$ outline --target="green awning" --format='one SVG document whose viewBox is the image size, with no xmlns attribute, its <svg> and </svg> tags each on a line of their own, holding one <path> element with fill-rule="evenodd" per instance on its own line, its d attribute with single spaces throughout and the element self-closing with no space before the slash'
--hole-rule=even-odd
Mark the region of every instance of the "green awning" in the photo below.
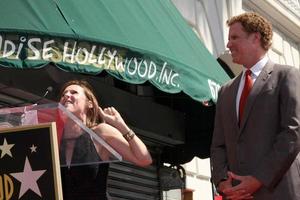
<svg viewBox="0 0 300 200">
<path fill-rule="evenodd" d="M 170 0 L 44 0 L 40 1 L 26 0 L 0 0 L 1 15 L 0 26 L 0 65 L 4 67 L 10 67 L 23 69 L 28 68 L 39 68 L 53 62 L 59 68 L 66 71 L 91 74 L 97 74 L 104 70 L 118 79 L 135 84 L 141 84 L 148 81 L 161 90 L 170 93 L 177 93 L 182 91 L 197 101 L 216 101 L 218 88 L 229 78 L 223 70 L 187 24 Z"/>
</svg>

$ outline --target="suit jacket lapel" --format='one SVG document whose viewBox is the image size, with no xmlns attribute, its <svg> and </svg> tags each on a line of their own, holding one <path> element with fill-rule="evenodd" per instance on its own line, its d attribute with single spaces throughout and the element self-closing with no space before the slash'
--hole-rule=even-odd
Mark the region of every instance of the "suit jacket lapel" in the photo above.
<svg viewBox="0 0 300 200">
<path fill-rule="evenodd" d="M 257 96 L 261 91 L 263 87 L 266 83 L 270 76 L 272 71 L 273 71 L 274 63 L 273 63 L 270 61 L 268 61 L 268 62 L 264 68 L 262 70 L 260 74 L 257 78 L 249 94 L 245 107 L 244 111 L 243 118 L 240 124 L 240 134 L 243 129 L 247 121 L 249 114 L 250 113 Z"/>
<path fill-rule="evenodd" d="M 232 84 L 231 94 L 229 94 L 229 98 L 230 98 L 228 102 L 230 102 L 230 109 L 234 111 L 235 112 L 229 112 L 232 114 L 231 119 L 233 119 L 234 122 L 233 122 L 236 129 L 239 129 L 238 122 L 237 114 L 236 103 L 236 98 L 238 91 L 240 81 L 242 77 L 242 73 L 240 73 L 240 74 Z"/>
</svg>

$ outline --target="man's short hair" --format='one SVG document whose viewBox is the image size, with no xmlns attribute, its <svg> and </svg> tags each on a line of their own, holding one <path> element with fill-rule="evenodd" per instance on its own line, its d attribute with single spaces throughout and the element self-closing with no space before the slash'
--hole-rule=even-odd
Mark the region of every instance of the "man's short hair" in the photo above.
<svg viewBox="0 0 300 200">
<path fill-rule="evenodd" d="M 236 23 L 240 22 L 246 32 L 250 33 L 254 33 L 256 32 L 260 33 L 261 37 L 261 44 L 262 46 L 266 51 L 271 47 L 272 43 L 272 38 L 273 34 L 272 27 L 271 23 L 266 19 L 257 13 L 253 12 L 248 12 L 235 16 L 234 16 L 228 20 L 227 21 L 227 25 L 230 26 L 235 23 Z"/>
</svg>

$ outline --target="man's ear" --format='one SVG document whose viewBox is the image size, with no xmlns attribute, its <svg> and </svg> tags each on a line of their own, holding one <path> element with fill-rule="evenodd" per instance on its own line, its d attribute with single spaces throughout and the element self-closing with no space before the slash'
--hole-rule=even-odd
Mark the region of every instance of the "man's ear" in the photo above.
<svg viewBox="0 0 300 200">
<path fill-rule="evenodd" d="M 261 34 L 258 32 L 255 32 L 254 34 L 255 38 L 255 40 L 256 38 L 259 43 L 261 39 Z"/>
</svg>

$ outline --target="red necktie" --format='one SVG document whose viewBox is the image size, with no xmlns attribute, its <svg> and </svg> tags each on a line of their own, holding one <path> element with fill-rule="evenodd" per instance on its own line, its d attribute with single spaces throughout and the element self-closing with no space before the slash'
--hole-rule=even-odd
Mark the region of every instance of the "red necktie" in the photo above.
<svg viewBox="0 0 300 200">
<path fill-rule="evenodd" d="M 241 96 L 239 104 L 239 123 L 241 122 L 243 114 L 244 109 L 247 99 L 248 96 L 252 87 L 253 83 L 251 76 L 251 70 L 247 70 L 245 73 L 245 81 L 243 90 Z"/>
</svg>

